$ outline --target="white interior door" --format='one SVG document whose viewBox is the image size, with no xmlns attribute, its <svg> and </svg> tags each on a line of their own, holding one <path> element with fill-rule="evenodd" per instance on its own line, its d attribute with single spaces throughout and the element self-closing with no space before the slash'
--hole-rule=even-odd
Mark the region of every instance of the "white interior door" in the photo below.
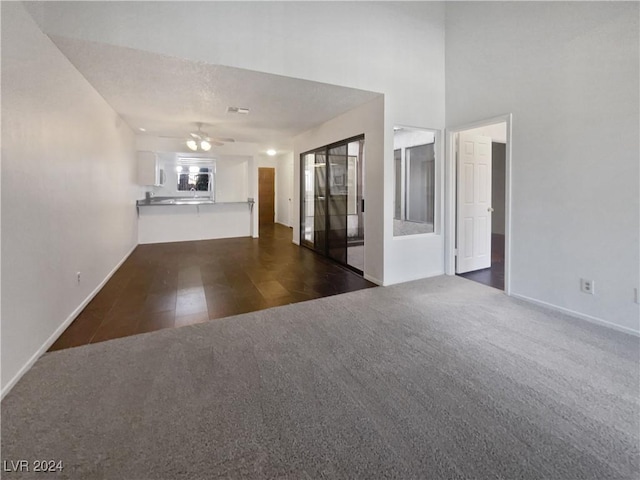
<svg viewBox="0 0 640 480">
<path fill-rule="evenodd" d="M 457 192 L 457 244 L 456 273 L 462 273 L 491 267 L 491 218 L 492 214 L 491 199 L 492 153 L 490 137 L 460 133 L 458 139 Z"/>
</svg>

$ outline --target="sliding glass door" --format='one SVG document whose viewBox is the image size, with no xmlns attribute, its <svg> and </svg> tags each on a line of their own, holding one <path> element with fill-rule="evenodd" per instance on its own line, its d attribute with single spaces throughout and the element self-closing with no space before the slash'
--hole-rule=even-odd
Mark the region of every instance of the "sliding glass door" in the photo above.
<svg viewBox="0 0 640 480">
<path fill-rule="evenodd" d="M 320 150 L 302 155 L 302 179 L 301 234 L 302 243 L 321 253 L 325 254 L 326 244 L 326 186 L 326 150 Z"/>
<path fill-rule="evenodd" d="M 347 145 L 343 144 L 329 149 L 328 153 L 329 163 L 329 172 L 328 223 L 328 232 L 327 236 L 328 244 L 328 249 L 327 253 L 329 257 L 343 264 L 347 264 L 347 192 L 348 188 L 347 183 Z"/>
<path fill-rule="evenodd" d="M 364 204 L 363 193 L 364 189 L 363 174 L 364 150 L 364 136 L 333 144 L 301 155 L 301 203 L 301 240 L 302 244 L 340 263 L 351 267 L 361 272 L 364 272 Z"/>
</svg>

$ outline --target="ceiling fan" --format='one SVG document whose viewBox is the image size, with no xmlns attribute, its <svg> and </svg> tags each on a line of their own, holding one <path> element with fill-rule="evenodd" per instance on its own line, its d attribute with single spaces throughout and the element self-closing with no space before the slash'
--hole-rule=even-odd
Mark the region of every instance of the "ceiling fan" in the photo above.
<svg viewBox="0 0 640 480">
<path fill-rule="evenodd" d="M 202 130 L 202 122 L 197 122 L 197 131 L 191 131 L 185 140 L 186 146 L 192 151 L 196 152 L 201 151 L 207 152 L 211 149 L 212 145 L 222 146 L 225 143 L 231 143 L 236 141 L 232 138 L 216 138 L 212 137 L 207 133 Z M 165 137 L 162 138 L 183 138 L 181 137 Z"/>
</svg>

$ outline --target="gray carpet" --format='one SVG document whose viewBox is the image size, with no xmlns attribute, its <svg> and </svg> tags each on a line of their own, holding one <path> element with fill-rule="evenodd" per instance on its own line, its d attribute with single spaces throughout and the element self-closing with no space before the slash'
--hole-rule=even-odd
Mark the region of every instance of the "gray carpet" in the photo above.
<svg viewBox="0 0 640 480">
<path fill-rule="evenodd" d="M 45 354 L 2 402 L 2 460 L 62 459 L 65 469 L 58 475 L 4 473 L 2 478 L 149 479 L 270 478 L 586 479 L 639 479 L 639 355 L 638 338 L 602 328 L 508 298 L 499 291 L 458 277 L 441 277 L 385 288 L 376 288 L 180 328 Z"/>
</svg>

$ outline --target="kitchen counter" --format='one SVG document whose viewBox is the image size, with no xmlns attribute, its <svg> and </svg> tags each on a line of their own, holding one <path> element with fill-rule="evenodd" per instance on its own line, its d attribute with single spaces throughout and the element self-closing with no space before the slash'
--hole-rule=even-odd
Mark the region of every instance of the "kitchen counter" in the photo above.
<svg viewBox="0 0 640 480">
<path fill-rule="evenodd" d="M 254 201 L 250 198 L 245 201 L 227 201 L 217 202 L 208 197 L 150 197 L 152 198 L 137 201 L 136 205 L 138 212 L 138 240 L 140 244 L 184 241 L 251 236 L 252 217 Z"/>
<path fill-rule="evenodd" d="M 248 199 L 247 201 L 227 202 L 217 202 L 208 197 L 152 197 L 147 199 L 137 200 L 136 205 L 137 207 L 144 206 L 155 206 L 178 205 L 205 205 L 222 204 L 220 205 L 229 204 L 249 204 L 251 207 L 254 203 L 254 199 Z"/>
</svg>

